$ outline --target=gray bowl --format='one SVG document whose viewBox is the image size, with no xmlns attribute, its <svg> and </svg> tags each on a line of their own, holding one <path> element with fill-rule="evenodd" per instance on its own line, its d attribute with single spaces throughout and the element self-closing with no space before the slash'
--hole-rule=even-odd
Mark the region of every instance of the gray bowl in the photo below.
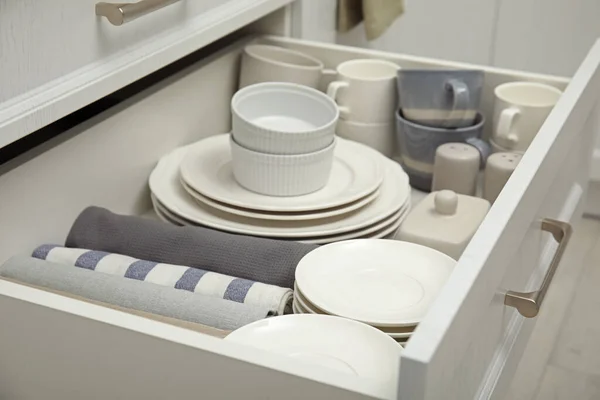
<svg viewBox="0 0 600 400">
<path fill-rule="evenodd" d="M 470 144 L 477 148 L 481 155 L 482 167 L 490 153 L 490 146 L 481 139 L 486 118 L 478 111 L 473 125 L 461 128 L 440 128 L 421 125 L 405 119 L 401 109 L 396 114 L 396 132 L 397 144 L 403 167 L 409 176 L 411 186 L 424 191 L 430 191 L 433 177 L 433 168 L 437 147 L 443 144 L 453 142 L 461 142 Z"/>
</svg>

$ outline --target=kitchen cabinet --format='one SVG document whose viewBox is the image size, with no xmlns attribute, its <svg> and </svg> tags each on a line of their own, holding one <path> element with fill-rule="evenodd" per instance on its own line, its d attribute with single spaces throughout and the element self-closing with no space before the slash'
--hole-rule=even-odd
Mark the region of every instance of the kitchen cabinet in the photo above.
<svg viewBox="0 0 600 400">
<path fill-rule="evenodd" d="M 495 86 L 518 79 L 544 82 L 565 91 L 465 251 L 451 277 L 403 351 L 396 399 L 411 400 L 502 398 L 535 322 L 504 303 L 507 291 L 533 291 L 539 288 L 550 264 L 556 264 L 557 242 L 564 239 L 557 232 L 554 237 L 546 231 L 557 227 L 553 220 L 573 223 L 582 213 L 600 92 L 600 43 L 593 46 L 572 79 L 456 62 L 290 38 L 296 16 L 285 0 L 256 1 L 238 16 L 224 15 L 207 30 L 188 31 L 183 49 L 177 40 L 161 49 L 163 64 L 194 51 L 199 59 L 118 104 L 0 166 L 0 263 L 16 253 L 27 253 L 42 242 L 62 242 L 75 216 L 89 204 L 106 207 L 116 212 L 143 215 L 151 209 L 146 179 L 160 156 L 177 147 L 230 129 L 229 101 L 237 88 L 240 55 L 244 46 L 257 41 L 302 51 L 322 60 L 329 69 L 348 59 L 365 57 L 388 59 L 406 68 L 439 67 L 481 68 L 486 72 L 482 106 L 484 114 L 491 116 Z M 368 381 L 185 329 L 13 283 L 0 280 L 0 398 L 126 398 L 130 399 L 180 397 L 272 399 L 363 399 L 383 397 L 379 388 Z M 99 96 L 103 91 L 86 92 L 85 102 L 76 89 L 54 99 L 63 112 L 52 113 L 53 104 L 38 105 L 44 117 L 34 124 L 27 113 L 1 120 L 0 138 L 8 127 L 17 127 L 22 136 Z M 150 55 L 125 68 L 132 74 L 126 81 L 111 80 L 115 70 L 107 71 L 106 91 L 114 90 L 159 67 Z M 163 39 L 189 26 L 183 22 L 156 36 Z M 246 34 L 254 29 L 277 35 Z"/>
</svg>

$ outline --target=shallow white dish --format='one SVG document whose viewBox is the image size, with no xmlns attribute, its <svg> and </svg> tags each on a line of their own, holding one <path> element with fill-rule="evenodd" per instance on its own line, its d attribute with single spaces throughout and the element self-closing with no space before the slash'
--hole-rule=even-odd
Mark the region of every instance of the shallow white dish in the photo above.
<svg viewBox="0 0 600 400">
<path fill-rule="evenodd" d="M 294 287 L 293 304 L 294 313 L 299 314 L 305 313 L 314 314 L 330 315 L 314 306 L 306 298 L 305 299 L 295 283 Z M 385 333 L 389 336 L 395 339 L 407 339 L 412 335 L 416 326 L 402 327 L 382 327 L 370 325 Z"/>
<path fill-rule="evenodd" d="M 279 82 L 264 82 L 248 86 L 236 92 L 231 101 L 233 138 L 242 146 L 254 151 L 272 154 L 300 154 L 316 152 L 330 145 L 334 141 L 336 123 L 339 117 L 339 111 L 335 102 L 325 94 L 315 89 L 293 83 Z"/>
<path fill-rule="evenodd" d="M 303 196 L 289 197 L 277 197 L 258 194 L 248 190 L 239 185 L 233 176 L 229 140 L 229 135 L 220 134 L 205 139 L 189 146 L 190 156 L 187 163 L 181 165 L 181 177 L 195 191 L 214 200 L 234 206 L 256 210 L 282 212 L 307 212 L 345 205 L 371 194 L 380 186 L 383 178 L 383 161 L 388 161 L 380 153 L 362 144 L 338 138 L 334 154 L 334 160 L 329 180 L 323 189 Z"/>
<path fill-rule="evenodd" d="M 380 189 L 380 196 L 372 202 L 360 209 L 346 214 L 320 220 L 300 221 L 264 221 L 228 214 L 197 202 L 187 193 L 180 183 L 178 170 L 181 161 L 189 148 L 185 147 L 175 150 L 162 158 L 150 175 L 149 184 L 151 192 L 162 205 L 174 214 L 192 223 L 226 231 L 236 233 L 277 238 L 310 238 L 343 234 L 371 226 L 388 218 L 397 212 L 410 201 L 410 190 L 407 176 L 398 164 L 386 159 L 386 178 Z"/>
<path fill-rule="evenodd" d="M 382 327 L 404 327 L 417 325 L 423 318 L 432 302 L 436 298 L 457 262 L 441 252 L 417 244 L 393 240 L 359 239 L 325 245 L 307 254 L 299 263 L 296 270 L 296 282 L 305 298 L 318 308 L 329 314 L 340 316 Z"/>
<path fill-rule="evenodd" d="M 335 141 L 325 148 L 312 153 L 284 155 L 261 153 L 244 148 L 232 138 L 230 139 L 232 164 L 234 177 L 240 185 L 251 191 L 268 196 L 299 196 L 312 193 L 324 187 L 329 179 L 335 147 Z M 183 159 L 182 165 L 195 164 L 196 160 L 191 160 Z M 194 153 L 187 157 L 196 157 Z"/>
<path fill-rule="evenodd" d="M 365 324 L 343 318 L 323 315 L 295 314 L 269 318 L 252 323 L 236 330 L 223 339 L 287 356 L 301 362 L 326 367 L 344 373 L 378 382 L 386 393 L 386 398 L 395 398 L 397 391 L 398 370 L 402 348 L 396 341 L 380 331 Z"/>
<path fill-rule="evenodd" d="M 337 235 L 311 237 L 310 239 L 289 237 L 284 239 L 296 241 L 308 244 L 317 244 L 321 245 L 339 241 L 360 238 L 385 238 L 395 233 L 410 211 L 410 205 L 407 204 L 397 213 L 383 221 L 376 224 L 359 230 Z M 200 226 L 184 219 L 174 214 L 166 208 L 152 195 L 152 201 L 155 212 L 162 221 L 182 226 L 188 225 L 195 226 Z"/>
<path fill-rule="evenodd" d="M 279 212 L 267 212 L 232 206 L 211 199 L 197 192 L 182 181 L 182 185 L 187 192 L 198 201 L 219 210 L 232 214 L 252 218 L 264 220 L 291 221 L 306 220 L 311 220 L 331 217 L 348 213 L 364 206 L 372 201 L 379 196 L 379 189 L 367 196 L 354 202 L 341 206 L 328 209 L 318 210 L 310 212 L 289 212 L 285 213 Z"/>
</svg>

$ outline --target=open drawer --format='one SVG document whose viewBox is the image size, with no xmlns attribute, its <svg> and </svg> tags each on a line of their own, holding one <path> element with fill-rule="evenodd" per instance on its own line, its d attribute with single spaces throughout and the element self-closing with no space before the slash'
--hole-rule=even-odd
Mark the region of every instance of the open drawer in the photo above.
<svg viewBox="0 0 600 400">
<path fill-rule="evenodd" d="M 539 288 L 557 249 L 550 234 L 542 232 L 544 218 L 570 222 L 579 217 L 586 188 L 600 92 L 600 44 L 596 44 L 574 78 L 567 79 L 482 67 L 486 73 L 482 107 L 488 119 L 492 110 L 494 86 L 512 80 L 542 81 L 565 91 L 464 253 L 450 279 L 403 352 L 396 399 L 410 400 L 502 398 L 536 318 L 525 318 L 504 303 L 507 290 L 527 291 Z M 145 398 L 250 398 L 357 399 L 386 397 L 373 383 L 160 322 L 0 280 L 0 398 L 14 399 Z M 462 64 L 274 37 L 246 38 L 210 56 L 14 160 L 0 168 L 0 262 L 17 253 L 27 253 L 42 242 L 62 242 L 73 220 L 83 208 L 94 203 L 120 213 L 143 214 L 150 209 L 147 178 L 159 157 L 174 148 L 230 129 L 229 102 L 237 86 L 240 51 L 246 43 L 257 40 L 300 50 L 322 59 L 329 68 L 354 57 L 377 57 L 394 61 L 404 67 L 441 66 L 466 67 Z"/>
</svg>

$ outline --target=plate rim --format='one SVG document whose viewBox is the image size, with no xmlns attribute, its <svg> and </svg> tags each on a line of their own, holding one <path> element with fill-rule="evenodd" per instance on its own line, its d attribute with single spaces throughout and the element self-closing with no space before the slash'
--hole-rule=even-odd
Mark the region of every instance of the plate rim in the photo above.
<svg viewBox="0 0 600 400">
<path fill-rule="evenodd" d="M 290 221 L 301 221 L 327 218 L 345 214 L 360 209 L 376 199 L 379 195 L 380 191 L 380 187 L 370 194 L 346 205 L 305 212 L 294 212 L 298 215 L 285 215 L 285 212 L 277 212 L 273 211 L 269 212 L 244 208 L 236 206 L 229 206 L 226 204 L 210 198 L 196 191 L 182 180 L 182 185 L 186 191 L 197 201 L 216 209 L 235 215 L 261 220 Z"/>
<path fill-rule="evenodd" d="M 336 157 L 337 152 L 341 152 L 340 148 L 350 151 L 364 153 L 360 156 L 354 156 L 355 159 L 369 159 L 373 165 L 374 173 L 378 178 L 371 180 L 366 180 L 370 183 L 363 190 L 345 198 L 341 197 L 336 201 L 331 200 L 325 203 L 322 201 L 318 204 L 307 206 L 296 205 L 296 206 L 269 205 L 267 200 L 282 199 L 277 201 L 284 202 L 295 197 L 302 197 L 314 195 L 319 191 L 302 196 L 282 197 L 263 195 L 250 191 L 240 186 L 242 190 L 252 196 L 261 196 L 262 200 L 268 203 L 255 203 L 252 208 L 259 211 L 288 212 L 312 211 L 321 209 L 338 207 L 353 202 L 370 194 L 378 188 L 382 184 L 385 172 L 383 167 L 377 156 L 382 156 L 379 152 L 365 145 L 338 137 L 335 151 L 334 152 L 334 162 L 341 157 Z M 180 165 L 180 174 L 182 178 L 189 186 L 202 195 L 221 202 L 244 208 L 250 208 L 247 202 L 234 198 L 226 198 L 207 193 L 191 182 L 186 177 L 186 168 L 181 168 L 185 160 L 185 156 Z M 189 145 L 189 152 L 202 148 L 200 143 L 208 141 L 215 141 L 214 147 L 221 146 L 229 148 L 229 138 L 230 134 L 220 134 L 210 136 Z M 360 171 L 351 159 L 350 162 L 343 162 L 344 164 L 349 165 L 355 175 Z M 231 158 L 226 161 L 223 161 L 222 166 L 229 162 Z M 227 152 L 230 158 L 231 152 Z"/>
</svg>

